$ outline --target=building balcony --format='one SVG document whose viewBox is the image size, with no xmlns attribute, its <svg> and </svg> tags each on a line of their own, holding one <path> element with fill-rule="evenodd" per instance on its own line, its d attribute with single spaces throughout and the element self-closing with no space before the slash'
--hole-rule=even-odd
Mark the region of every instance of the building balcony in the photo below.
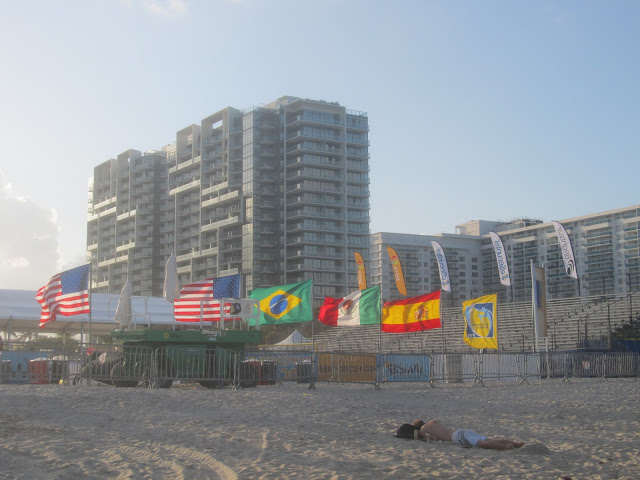
<svg viewBox="0 0 640 480">
<path fill-rule="evenodd" d="M 218 247 L 209 247 L 211 248 L 207 248 L 200 251 L 200 255 L 198 256 L 202 257 L 216 255 L 218 254 Z"/>
<path fill-rule="evenodd" d="M 234 224 L 239 223 L 240 219 L 239 216 L 230 215 L 229 218 L 213 222 L 202 226 L 202 232 L 213 230 L 221 227 Z"/>
<path fill-rule="evenodd" d="M 239 273 L 239 269 L 237 268 L 229 268 L 231 269 L 221 270 L 219 271 L 218 275 L 221 276 L 234 275 Z"/>
<path fill-rule="evenodd" d="M 191 265 L 186 265 L 188 266 L 178 267 L 177 269 L 177 273 L 179 274 L 190 273 L 191 271 Z"/>
<path fill-rule="evenodd" d="M 589 240 L 599 238 L 608 237 L 612 237 L 613 233 L 610 229 L 605 230 L 607 231 L 596 231 L 589 233 L 584 234 L 585 243 L 588 243 Z"/>
<path fill-rule="evenodd" d="M 220 191 L 220 190 L 228 188 L 229 186 L 227 181 L 225 181 L 214 185 L 210 185 L 203 189 L 202 192 L 202 196 L 214 193 Z"/>
<path fill-rule="evenodd" d="M 98 263 L 98 267 L 104 267 L 115 264 L 116 260 L 115 258 L 111 259 L 104 260 Z"/>
<path fill-rule="evenodd" d="M 121 245 L 117 247 L 116 248 L 116 252 L 119 252 L 128 250 L 133 248 L 136 246 L 136 242 L 134 241 Z"/>
<path fill-rule="evenodd" d="M 202 201 L 201 206 L 203 208 L 213 205 L 224 203 L 228 201 L 234 200 L 239 197 L 239 190 L 234 191 L 220 195 L 218 197 L 207 200 Z"/>
<path fill-rule="evenodd" d="M 121 221 L 127 219 L 132 218 L 136 215 L 136 211 L 135 209 L 128 212 L 123 213 L 119 215 L 117 215 L 116 219 L 117 221 Z"/>
<path fill-rule="evenodd" d="M 189 167 L 200 164 L 201 159 L 200 155 L 194 158 L 183 162 L 182 162 L 175 166 L 169 168 L 169 174 L 171 174 L 188 169 Z"/>
<path fill-rule="evenodd" d="M 200 187 L 200 181 L 201 180 L 197 179 L 185 184 L 174 188 L 169 191 L 169 195 L 175 195 L 178 193 L 180 193 L 195 189 L 199 189 Z"/>
<path fill-rule="evenodd" d="M 586 225 L 581 228 L 586 232 L 597 229 L 610 228 L 611 226 L 611 222 L 610 220 L 606 220 L 595 224 L 587 225 Z"/>
<path fill-rule="evenodd" d="M 104 218 L 116 214 L 116 208 L 114 205 L 114 207 L 104 210 L 96 214 L 90 215 L 88 217 L 88 221 L 93 221 L 95 220 Z"/>
<path fill-rule="evenodd" d="M 96 210 L 107 207 L 108 206 L 116 203 L 118 197 L 114 196 L 97 203 L 93 206 L 94 210 Z"/>
</svg>

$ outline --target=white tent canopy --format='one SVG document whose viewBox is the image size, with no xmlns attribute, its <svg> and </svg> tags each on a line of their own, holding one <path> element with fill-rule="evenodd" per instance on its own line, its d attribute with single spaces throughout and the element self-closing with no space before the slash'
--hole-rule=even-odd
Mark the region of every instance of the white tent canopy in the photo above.
<svg viewBox="0 0 640 480">
<path fill-rule="evenodd" d="M 36 300 L 36 290 L 16 290 L 0 289 L 0 330 L 9 334 L 16 332 L 61 333 L 77 334 L 82 333 L 88 334 L 90 319 L 88 314 L 82 314 L 68 317 L 58 316 L 56 321 L 49 323 L 43 328 L 39 328 L 41 306 Z M 132 306 L 132 319 L 130 328 L 152 326 L 169 327 L 174 324 L 173 305 L 160 297 L 139 297 L 134 296 L 131 300 Z M 91 334 L 96 335 L 107 334 L 119 326 L 114 320 L 116 309 L 120 296 L 115 294 L 91 294 Z"/>
<path fill-rule="evenodd" d="M 310 343 L 310 340 L 305 337 L 297 330 L 296 330 L 285 339 L 275 345 L 288 345 L 306 343 Z"/>
</svg>

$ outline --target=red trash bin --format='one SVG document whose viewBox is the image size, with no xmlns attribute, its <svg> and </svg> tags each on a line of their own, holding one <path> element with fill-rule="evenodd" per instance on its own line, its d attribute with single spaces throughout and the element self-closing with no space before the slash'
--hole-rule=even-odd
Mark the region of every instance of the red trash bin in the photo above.
<svg viewBox="0 0 640 480">
<path fill-rule="evenodd" d="M 49 359 L 43 358 L 38 358 L 29 361 L 28 368 L 28 373 L 30 380 L 30 384 L 46 384 L 50 383 Z"/>
</svg>

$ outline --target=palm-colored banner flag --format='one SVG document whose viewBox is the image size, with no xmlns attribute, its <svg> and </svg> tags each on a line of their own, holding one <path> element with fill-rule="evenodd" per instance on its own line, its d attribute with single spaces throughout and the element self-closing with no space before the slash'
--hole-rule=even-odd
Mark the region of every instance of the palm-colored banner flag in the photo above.
<svg viewBox="0 0 640 480">
<path fill-rule="evenodd" d="M 361 254 L 358 252 L 354 252 L 354 255 L 357 267 L 357 277 L 360 291 L 361 290 L 367 289 L 366 273 L 364 261 Z"/>
<path fill-rule="evenodd" d="M 464 342 L 473 348 L 482 349 L 498 349 L 497 320 L 497 294 L 492 294 L 463 302 L 463 314 L 465 319 Z"/>
<path fill-rule="evenodd" d="M 402 269 L 399 257 L 396 251 L 391 247 L 387 247 L 387 250 L 398 290 L 403 296 L 407 296 L 407 292 Z"/>
<path fill-rule="evenodd" d="M 299 283 L 263 288 L 257 288 L 250 292 L 249 298 L 258 301 L 260 312 L 260 324 L 277 324 L 313 321 L 311 302 L 312 280 L 311 279 Z"/>
</svg>

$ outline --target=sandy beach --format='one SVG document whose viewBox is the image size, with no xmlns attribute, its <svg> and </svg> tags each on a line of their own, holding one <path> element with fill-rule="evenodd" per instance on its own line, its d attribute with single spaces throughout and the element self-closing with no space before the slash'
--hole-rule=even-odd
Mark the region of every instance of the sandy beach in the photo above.
<svg viewBox="0 0 640 480">
<path fill-rule="evenodd" d="M 486 388 L 464 384 L 384 384 L 376 391 L 372 385 L 335 384 L 319 383 L 316 390 L 309 390 L 305 384 L 290 383 L 235 390 L 230 388 L 209 390 L 195 385 L 175 386 L 167 390 L 102 386 L 0 385 L 0 479 L 102 479 L 106 478 L 157 479 L 294 479 L 481 478 L 504 479 L 637 479 L 640 475 L 640 380 L 618 379 L 603 382 L 596 379 L 576 379 L 568 383 L 553 379 L 522 385 L 511 383 L 487 383 Z M 523 448 L 504 452 L 462 448 L 447 443 L 400 440 L 392 436 L 399 424 L 417 419 L 437 418 L 453 427 L 467 427 L 490 436 L 513 438 L 528 442 Z"/>
</svg>

